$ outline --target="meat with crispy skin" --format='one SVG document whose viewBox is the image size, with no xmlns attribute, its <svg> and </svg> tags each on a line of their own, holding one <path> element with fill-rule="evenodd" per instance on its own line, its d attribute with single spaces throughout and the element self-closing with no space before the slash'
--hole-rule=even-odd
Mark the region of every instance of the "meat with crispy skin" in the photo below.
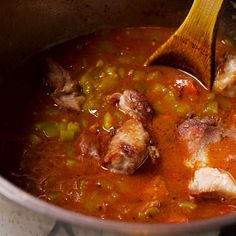
<svg viewBox="0 0 236 236">
<path fill-rule="evenodd" d="M 108 150 L 105 156 L 104 161 L 104 166 L 112 172 L 124 174 L 133 174 L 137 168 L 143 164 L 146 159 L 149 155 L 150 137 L 149 133 L 145 130 L 141 122 L 135 119 L 129 119 L 118 129 L 115 135 L 112 139 L 108 147 Z M 151 152 L 152 158 L 156 159 L 159 155 L 158 151 L 154 151 L 152 148 L 153 152 Z M 154 155 L 158 155 L 158 156 L 154 158 Z"/>
<path fill-rule="evenodd" d="M 224 62 L 220 65 L 214 84 L 213 88 L 215 92 L 219 93 L 227 97 L 236 97 L 236 55 L 229 55 Z"/>
<path fill-rule="evenodd" d="M 234 179 L 230 174 L 230 173 L 224 170 L 216 168 L 204 167 L 206 168 L 201 168 L 195 171 L 194 176 L 192 180 L 189 185 L 189 190 L 191 195 L 197 197 L 207 198 L 226 199 L 235 199 L 236 197 L 236 183 Z"/>
<path fill-rule="evenodd" d="M 151 107 L 144 94 L 141 93 L 135 90 L 125 90 L 122 94 L 120 93 L 115 93 L 107 97 L 107 102 L 112 103 L 118 102 L 118 105 L 120 109 L 124 112 L 128 114 L 132 117 L 140 120 L 144 122 L 145 121 L 151 120 L 153 116 L 153 111 Z"/>
<path fill-rule="evenodd" d="M 217 123 L 216 119 L 210 118 L 206 118 L 194 117 L 187 119 L 182 123 L 178 126 L 178 131 L 182 139 L 182 140 L 186 141 L 190 155 L 191 155 L 189 159 L 184 163 L 189 167 L 194 168 L 206 167 L 208 163 L 207 148 L 210 143 L 214 143 L 220 141 L 222 137 L 222 130 Z"/>
<path fill-rule="evenodd" d="M 68 71 L 67 71 L 57 63 L 51 59 L 47 59 L 47 73 L 46 77 L 47 83 L 51 89 L 53 89 L 52 97 L 56 103 L 60 106 L 71 110 L 80 111 L 80 107 L 83 102 L 84 102 L 85 98 L 81 95 L 79 86 L 76 82 L 72 80 L 70 75 Z"/>
</svg>

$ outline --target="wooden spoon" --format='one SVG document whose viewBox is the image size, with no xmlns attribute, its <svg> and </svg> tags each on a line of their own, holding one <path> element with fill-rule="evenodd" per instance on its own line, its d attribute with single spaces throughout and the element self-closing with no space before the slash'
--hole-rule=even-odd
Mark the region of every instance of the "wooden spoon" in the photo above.
<svg viewBox="0 0 236 236">
<path fill-rule="evenodd" d="M 214 81 L 215 73 L 215 50 L 216 32 L 219 13 L 222 8 L 224 0 L 195 0 L 185 20 L 176 32 L 170 37 L 168 41 L 155 51 L 153 55 L 149 57 L 145 63 L 145 65 L 160 64 L 169 65 L 183 70 L 197 77 L 207 89 L 211 89 Z"/>
</svg>

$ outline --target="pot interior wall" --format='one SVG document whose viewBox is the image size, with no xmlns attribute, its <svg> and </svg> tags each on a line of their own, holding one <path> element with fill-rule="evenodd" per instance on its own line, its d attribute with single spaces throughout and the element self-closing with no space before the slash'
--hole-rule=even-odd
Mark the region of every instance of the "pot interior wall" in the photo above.
<svg viewBox="0 0 236 236">
<path fill-rule="evenodd" d="M 23 60 L 36 52 L 60 42 L 70 39 L 82 34 L 105 28 L 140 25 L 152 25 L 175 26 L 179 25 L 184 18 L 190 6 L 192 1 L 186 0 L 171 1 L 170 5 L 168 1 L 162 0 L 151 0 L 147 1 L 141 0 L 134 0 L 130 1 L 124 0 L 117 1 L 107 0 L 93 1 L 95 0 L 70 1 L 62 0 L 56 1 L 52 0 L 44 1 L 24 1 L 19 0 L 17 1 L 2 1 L 0 9 L 0 29 L 2 33 L 0 39 L 0 51 L 1 53 L 0 64 L 4 66 L 6 73 L 10 65 L 14 66 Z"/>
</svg>

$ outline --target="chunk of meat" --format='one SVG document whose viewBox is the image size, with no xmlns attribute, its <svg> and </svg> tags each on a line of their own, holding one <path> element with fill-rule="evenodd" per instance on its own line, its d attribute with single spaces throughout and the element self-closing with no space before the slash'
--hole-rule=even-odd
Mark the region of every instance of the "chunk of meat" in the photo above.
<svg viewBox="0 0 236 236">
<path fill-rule="evenodd" d="M 108 147 L 108 150 L 105 156 L 104 161 L 105 167 L 112 172 L 124 174 L 133 174 L 137 168 L 143 164 L 146 159 L 149 155 L 148 151 L 149 151 L 150 140 L 150 136 L 148 132 L 144 128 L 141 122 L 135 119 L 130 119 L 123 124 L 121 128 L 118 129 L 115 135 L 112 139 Z M 159 155 L 157 151 L 152 153 L 152 155 Z"/>
<path fill-rule="evenodd" d="M 235 199 L 236 197 L 236 183 L 234 179 L 230 174 L 229 172 L 216 168 L 204 167 L 206 168 L 201 168 L 195 171 L 193 180 L 190 182 L 189 186 L 189 190 L 191 195 L 196 197 L 226 199 Z"/>
<path fill-rule="evenodd" d="M 50 88 L 54 90 L 53 94 L 52 92 L 52 97 L 56 103 L 57 104 L 62 107 L 65 108 L 77 111 L 80 111 L 80 107 L 83 103 L 85 99 L 85 97 L 81 95 L 79 86 L 76 82 L 72 80 L 70 75 L 69 72 L 64 69 L 57 63 L 51 59 L 47 59 L 47 82 Z"/>
<path fill-rule="evenodd" d="M 99 153 L 99 141 L 97 136 L 96 133 L 92 132 L 89 130 L 84 130 L 80 136 L 79 140 L 79 144 L 78 145 L 80 149 L 80 153 L 83 155 L 87 155 L 92 157 L 96 159 L 98 159 L 100 158 Z"/>
<path fill-rule="evenodd" d="M 222 138 L 222 130 L 217 123 L 216 119 L 210 118 L 205 118 L 196 117 L 192 118 L 188 118 L 182 123 L 178 127 L 178 131 L 182 139 L 182 140 L 186 141 L 190 155 L 190 157 L 185 163 L 187 167 L 194 168 L 206 167 L 208 163 L 207 148 L 210 143 L 214 143 L 220 141 Z"/>
<path fill-rule="evenodd" d="M 224 62 L 224 63 L 221 64 L 217 73 L 213 88 L 215 92 L 219 93 L 227 97 L 236 97 L 236 55 L 229 55 Z"/>
<path fill-rule="evenodd" d="M 128 114 L 132 117 L 138 119 L 142 121 L 147 121 L 152 119 L 153 115 L 153 110 L 150 105 L 145 96 L 145 95 L 135 90 L 126 90 L 122 93 L 124 94 L 119 93 L 115 93 L 107 97 L 107 102 L 112 103 L 118 102 L 118 105 L 120 109 L 124 112 Z"/>
</svg>

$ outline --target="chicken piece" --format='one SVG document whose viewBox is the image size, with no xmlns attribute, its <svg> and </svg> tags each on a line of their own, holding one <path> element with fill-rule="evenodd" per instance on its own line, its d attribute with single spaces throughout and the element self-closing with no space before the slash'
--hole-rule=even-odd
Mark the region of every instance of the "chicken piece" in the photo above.
<svg viewBox="0 0 236 236">
<path fill-rule="evenodd" d="M 99 143 L 98 138 L 96 134 L 97 133 L 92 132 L 89 130 L 84 130 L 80 136 L 79 140 L 79 144 L 80 152 L 82 155 L 87 155 L 92 157 L 96 159 L 100 159 L 99 152 Z"/>
<path fill-rule="evenodd" d="M 70 75 L 68 71 L 64 70 L 61 66 L 54 61 L 48 58 L 47 63 L 48 70 L 47 75 L 47 81 L 48 85 L 55 91 L 52 93 L 52 97 L 56 103 L 60 106 L 71 110 L 80 111 L 80 107 L 83 103 L 85 99 L 85 97 L 80 94 L 80 89 L 78 83 L 72 80 Z"/>
<path fill-rule="evenodd" d="M 223 96 L 230 97 L 236 97 L 236 55 L 228 55 L 224 63 L 221 64 L 217 73 L 213 88 L 214 91 L 223 95 Z"/>
<path fill-rule="evenodd" d="M 215 119 L 211 118 L 205 118 L 195 117 L 186 119 L 183 123 L 178 126 L 178 131 L 182 139 L 187 142 L 188 149 L 191 156 L 188 160 L 185 161 L 185 165 L 191 168 L 198 168 L 207 166 L 208 162 L 207 150 L 208 144 L 217 142 L 222 139 L 222 131 Z"/>
<path fill-rule="evenodd" d="M 189 190 L 191 195 L 197 197 L 209 198 L 224 199 L 235 199 L 236 197 L 236 183 L 233 177 L 227 171 L 216 168 L 204 167 L 206 168 L 201 168 L 195 171 L 193 180 L 190 182 L 189 186 Z"/>
<path fill-rule="evenodd" d="M 148 132 L 144 128 L 141 122 L 135 119 L 130 119 L 123 124 L 121 128 L 118 129 L 115 135 L 112 139 L 108 147 L 108 150 L 106 154 L 104 159 L 105 167 L 112 172 L 124 174 L 133 174 L 137 168 L 143 164 L 146 159 L 149 155 L 150 136 Z M 152 153 L 152 158 L 156 159 L 157 157 L 154 158 L 154 154 L 159 155 L 158 151 Z"/>
<path fill-rule="evenodd" d="M 147 121 L 152 119 L 153 115 L 153 111 L 151 107 L 144 94 L 141 93 L 135 90 L 126 90 L 122 93 L 124 94 L 119 93 L 115 93 L 107 97 L 107 102 L 112 103 L 118 102 L 118 105 L 120 109 L 124 112 L 128 114 L 132 117 L 137 119 L 141 121 Z"/>
</svg>

